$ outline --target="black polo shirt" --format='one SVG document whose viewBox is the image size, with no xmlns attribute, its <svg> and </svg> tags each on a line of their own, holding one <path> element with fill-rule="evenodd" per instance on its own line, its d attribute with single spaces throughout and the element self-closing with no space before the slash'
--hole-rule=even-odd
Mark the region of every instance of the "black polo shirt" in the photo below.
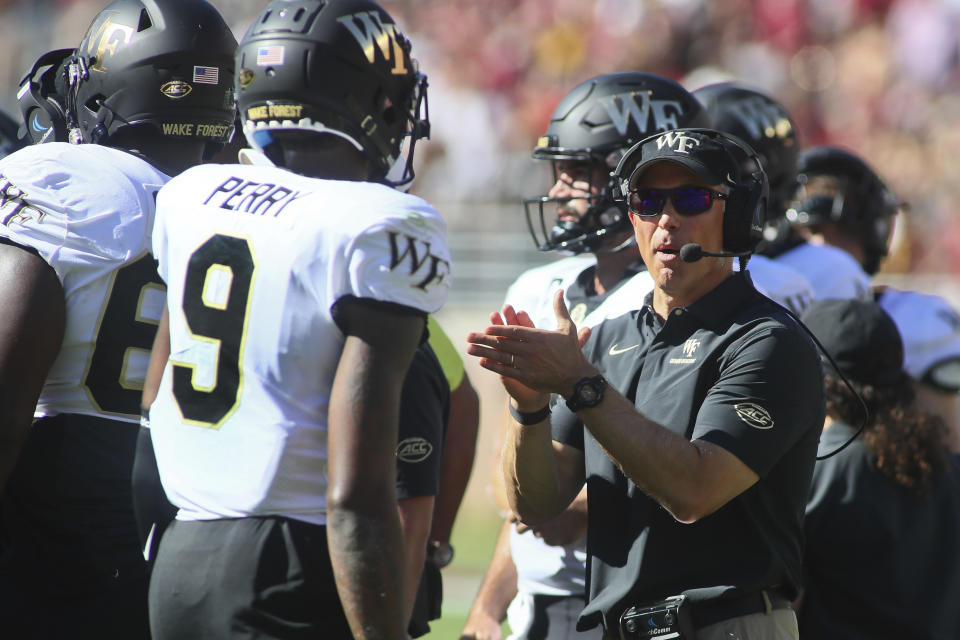
<svg viewBox="0 0 960 640">
<path fill-rule="evenodd" d="M 846 449 L 816 464 L 807 508 L 804 595 L 798 616 L 802 637 L 856 640 L 878 638 L 908 638 L 915 640 L 960 638 L 960 455 L 952 453 L 947 471 L 934 477 L 927 494 L 920 495 L 896 484 L 877 470 L 875 457 L 858 437 Z M 836 450 L 856 434 L 853 428 L 837 421 L 823 433 L 820 455 Z"/>
<path fill-rule="evenodd" d="M 684 437 L 709 441 L 734 454 L 761 477 L 756 484 L 712 514 L 692 524 L 682 524 L 622 474 L 575 415 L 559 404 L 552 419 L 554 439 L 584 450 L 589 501 L 588 548 L 588 602 L 577 627 L 586 630 L 604 621 L 606 628 L 615 628 L 622 610 L 633 604 L 685 593 L 695 600 L 750 592 L 776 586 L 788 599 L 797 596 L 801 573 L 802 521 L 825 412 L 822 370 L 819 355 L 811 340 L 787 313 L 755 290 L 747 273 L 736 273 L 688 308 L 673 310 L 664 323 L 653 311 L 649 294 L 643 308 L 599 324 L 583 351 L 614 388 L 635 401 L 636 408 L 649 419 Z"/>
<path fill-rule="evenodd" d="M 439 360 L 429 343 L 423 342 L 416 351 L 404 382 L 401 398 L 398 431 L 396 482 L 397 499 L 438 495 L 439 488 L 444 439 L 449 415 L 450 389 Z"/>
</svg>

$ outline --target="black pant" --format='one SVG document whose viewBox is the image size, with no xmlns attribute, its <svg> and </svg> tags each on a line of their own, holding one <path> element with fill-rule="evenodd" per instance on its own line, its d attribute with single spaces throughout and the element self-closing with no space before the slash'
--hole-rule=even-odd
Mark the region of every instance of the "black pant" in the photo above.
<svg viewBox="0 0 960 640">
<path fill-rule="evenodd" d="M 149 428 L 140 427 L 132 473 L 132 488 L 134 509 L 141 547 L 145 549 L 149 563 L 153 562 L 159 542 L 164 531 L 177 514 L 177 508 L 169 502 L 161 483 Z"/>
<path fill-rule="evenodd" d="M 229 640 L 251 638 L 350 640 L 352 636 L 338 597 L 328 553 L 325 527 L 278 517 L 251 518 L 191 522 L 173 521 L 163 536 L 151 576 L 149 600 L 151 630 L 154 640 Z"/>
<path fill-rule="evenodd" d="M 2 532 L 4 540 L 0 554 L 0 637 L 34 639 L 88 638 L 133 640 L 149 637 L 146 604 L 148 578 L 133 517 L 130 481 L 138 425 L 79 415 L 62 415 L 37 421 L 32 428 L 2 498 Z"/>
</svg>

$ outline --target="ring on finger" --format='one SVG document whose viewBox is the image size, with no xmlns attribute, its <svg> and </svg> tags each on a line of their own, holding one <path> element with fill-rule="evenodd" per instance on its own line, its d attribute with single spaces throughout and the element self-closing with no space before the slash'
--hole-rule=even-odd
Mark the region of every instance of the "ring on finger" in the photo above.
<svg viewBox="0 0 960 640">
<path fill-rule="evenodd" d="M 515 354 L 511 354 L 510 357 L 510 363 L 509 363 L 511 367 L 515 366 L 516 359 Z"/>
</svg>

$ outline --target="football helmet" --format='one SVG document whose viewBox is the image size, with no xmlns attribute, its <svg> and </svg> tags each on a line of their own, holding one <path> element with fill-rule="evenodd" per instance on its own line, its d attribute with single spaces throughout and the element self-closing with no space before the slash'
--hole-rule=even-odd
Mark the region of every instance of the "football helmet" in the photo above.
<svg viewBox="0 0 960 640">
<path fill-rule="evenodd" d="M 596 250 L 607 235 L 630 228 L 625 202 L 616 202 L 613 196 L 615 182 L 610 174 L 626 151 L 637 142 L 657 132 L 684 127 L 711 127 L 710 119 L 698 100 L 678 83 L 657 75 L 639 72 L 621 72 L 597 76 L 578 85 L 564 97 L 553 112 L 545 134 L 539 139 L 533 151 L 533 159 L 552 161 L 555 184 L 559 175 L 557 161 L 578 161 L 602 166 L 607 177 L 604 185 L 590 185 L 598 192 L 585 198 L 538 196 L 523 199 L 528 228 L 536 247 L 542 251 L 557 250 L 575 254 Z M 576 220 L 557 215 L 567 203 L 575 199 L 588 199 L 587 211 Z"/>
<path fill-rule="evenodd" d="M 197 139 L 220 145 L 232 139 L 234 111 L 232 79 L 236 41 L 228 25 L 214 7 L 204 0 L 115 0 L 97 15 L 77 49 L 45 53 L 23 80 L 18 95 L 27 130 L 36 142 L 68 139 L 72 143 L 106 143 L 116 132 L 149 125 L 167 137 Z"/>
<path fill-rule="evenodd" d="M 769 96 L 755 89 L 731 82 L 719 82 L 696 89 L 693 93 L 708 112 L 715 128 L 733 134 L 751 146 L 760 158 L 770 184 L 770 216 L 782 216 L 788 198 L 792 195 L 794 178 L 797 174 L 797 154 L 800 150 L 797 138 L 797 128 L 785 107 Z"/>
<path fill-rule="evenodd" d="M 18 130 L 18 124 L 8 115 L 4 112 L 0 110 L 0 159 L 25 146 L 25 141 L 19 137 Z"/>
<path fill-rule="evenodd" d="M 411 58 L 411 45 L 387 12 L 372 0 L 274 0 L 262 11 L 239 43 L 235 83 L 240 114 L 248 142 L 275 160 L 282 157 L 266 149 L 275 142 L 271 131 L 294 130 L 335 135 L 347 140 L 372 163 L 372 180 L 397 187 L 407 186 L 413 179 L 413 153 L 418 139 L 429 137 L 429 120 L 426 105 L 426 76 L 419 72 L 417 61 Z"/>
<path fill-rule="evenodd" d="M 799 146 L 795 123 L 784 106 L 766 94 L 756 89 L 732 82 L 717 82 L 692 91 L 710 115 L 716 129 L 735 135 L 752 147 L 761 159 L 770 184 L 770 199 L 768 206 L 767 227 L 764 232 L 764 238 L 768 243 L 775 244 L 784 240 L 788 227 L 783 220 L 783 214 L 787 203 L 793 192 Z"/>
<path fill-rule="evenodd" d="M 864 270 L 872 275 L 878 271 L 882 260 L 886 255 L 894 217 L 904 205 L 865 161 L 850 151 L 834 146 L 817 146 L 802 150 L 798 157 L 795 191 L 785 213 L 786 220 L 791 224 L 806 226 L 830 222 L 835 223 L 859 240 L 865 252 Z M 810 183 L 819 177 L 819 185 L 815 187 Z"/>
</svg>

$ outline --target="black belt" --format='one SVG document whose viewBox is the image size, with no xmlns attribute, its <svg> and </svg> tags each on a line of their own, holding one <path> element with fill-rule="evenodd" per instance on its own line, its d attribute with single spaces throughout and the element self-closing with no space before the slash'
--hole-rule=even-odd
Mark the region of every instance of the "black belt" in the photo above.
<svg viewBox="0 0 960 640">
<path fill-rule="evenodd" d="M 698 629 L 732 618 L 758 613 L 766 613 L 772 610 L 789 608 L 792 602 L 775 591 L 769 590 L 763 590 L 732 598 L 723 598 L 696 603 L 692 609 L 692 615 L 694 626 Z"/>
</svg>

